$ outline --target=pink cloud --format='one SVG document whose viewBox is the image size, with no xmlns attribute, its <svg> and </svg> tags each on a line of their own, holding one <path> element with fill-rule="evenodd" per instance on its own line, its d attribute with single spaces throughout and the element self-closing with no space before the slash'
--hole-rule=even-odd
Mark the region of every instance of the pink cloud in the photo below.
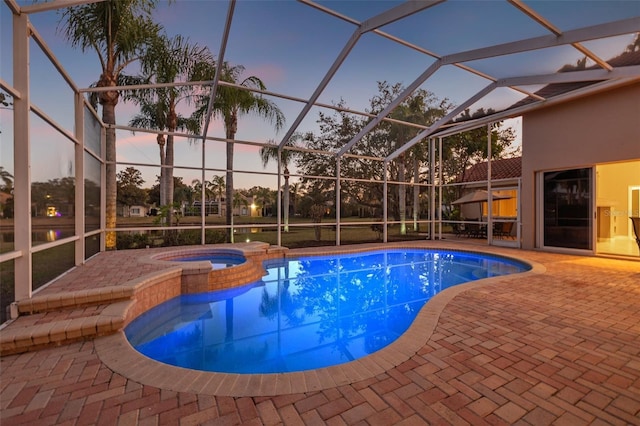
<svg viewBox="0 0 640 426">
<path fill-rule="evenodd" d="M 137 131 L 135 135 L 129 132 L 130 133 L 118 134 L 117 137 L 117 146 L 121 146 L 125 144 L 132 144 L 138 146 L 142 146 L 147 147 L 151 145 L 157 145 L 156 136 L 157 135 L 148 133 L 138 132 Z"/>
<path fill-rule="evenodd" d="M 286 70 L 282 67 L 280 65 L 267 63 L 268 64 L 259 64 L 247 67 L 245 71 L 245 76 L 256 76 L 262 80 L 267 87 L 281 83 L 285 81 L 286 74 Z"/>
</svg>

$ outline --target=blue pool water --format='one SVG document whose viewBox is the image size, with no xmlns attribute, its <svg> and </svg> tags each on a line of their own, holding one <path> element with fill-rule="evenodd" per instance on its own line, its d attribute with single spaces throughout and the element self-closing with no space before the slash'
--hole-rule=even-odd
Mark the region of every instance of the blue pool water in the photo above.
<svg viewBox="0 0 640 426">
<path fill-rule="evenodd" d="M 235 373 L 269 373 L 302 371 L 348 362 L 380 350 L 398 338 L 409 327 L 424 304 L 437 293 L 454 285 L 482 278 L 521 272 L 529 269 L 528 265 L 509 259 L 468 253 L 412 249 L 408 250 L 390 250 L 322 257 L 309 257 L 265 262 L 268 274 L 261 280 L 239 288 L 200 294 L 179 296 L 160 305 L 138 317 L 125 330 L 129 342 L 141 353 L 163 363 L 198 370 Z"/>
<path fill-rule="evenodd" d="M 221 269 L 229 267 L 238 265 L 243 263 L 247 260 L 244 257 L 231 255 L 221 254 L 205 254 L 201 255 L 186 256 L 175 259 L 181 261 L 210 261 L 213 269 Z"/>
</svg>

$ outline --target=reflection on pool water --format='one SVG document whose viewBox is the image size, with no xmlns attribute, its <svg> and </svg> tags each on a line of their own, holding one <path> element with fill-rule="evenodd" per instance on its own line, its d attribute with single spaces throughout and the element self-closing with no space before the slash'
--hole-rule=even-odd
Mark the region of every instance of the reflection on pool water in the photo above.
<svg viewBox="0 0 640 426">
<path fill-rule="evenodd" d="M 238 288 L 201 294 L 179 296 L 160 305 L 138 317 L 125 330 L 129 342 L 141 353 L 160 362 L 187 368 L 209 371 L 233 373 L 272 373 L 308 370 L 348 362 L 379 350 L 391 343 L 407 330 L 424 304 L 437 293 L 454 285 L 482 278 L 521 272 L 529 269 L 528 265 L 510 259 L 470 253 L 412 249 L 408 250 L 390 250 L 329 256 L 281 259 L 264 263 L 268 273 L 262 280 Z"/>
</svg>

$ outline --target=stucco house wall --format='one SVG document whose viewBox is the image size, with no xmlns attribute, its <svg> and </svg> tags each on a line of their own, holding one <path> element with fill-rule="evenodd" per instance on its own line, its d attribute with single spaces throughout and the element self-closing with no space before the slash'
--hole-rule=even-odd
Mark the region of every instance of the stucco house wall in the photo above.
<svg viewBox="0 0 640 426">
<path fill-rule="evenodd" d="M 536 187 L 536 173 L 541 171 L 588 167 L 601 163 L 640 159 L 640 82 L 615 89 L 544 108 L 538 109 L 523 115 L 522 176 L 521 198 L 522 208 L 522 240 L 523 248 L 530 249 L 535 247 L 536 207 L 535 203 Z"/>
</svg>

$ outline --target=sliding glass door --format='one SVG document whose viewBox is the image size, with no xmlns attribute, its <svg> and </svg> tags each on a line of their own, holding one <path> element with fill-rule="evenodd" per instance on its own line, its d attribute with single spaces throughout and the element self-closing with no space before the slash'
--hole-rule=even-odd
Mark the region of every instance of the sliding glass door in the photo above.
<svg viewBox="0 0 640 426">
<path fill-rule="evenodd" d="M 585 250 L 593 250 L 592 238 L 593 214 L 592 210 L 593 200 L 592 168 L 577 169 L 547 172 L 543 172 L 543 246 Z"/>
</svg>

